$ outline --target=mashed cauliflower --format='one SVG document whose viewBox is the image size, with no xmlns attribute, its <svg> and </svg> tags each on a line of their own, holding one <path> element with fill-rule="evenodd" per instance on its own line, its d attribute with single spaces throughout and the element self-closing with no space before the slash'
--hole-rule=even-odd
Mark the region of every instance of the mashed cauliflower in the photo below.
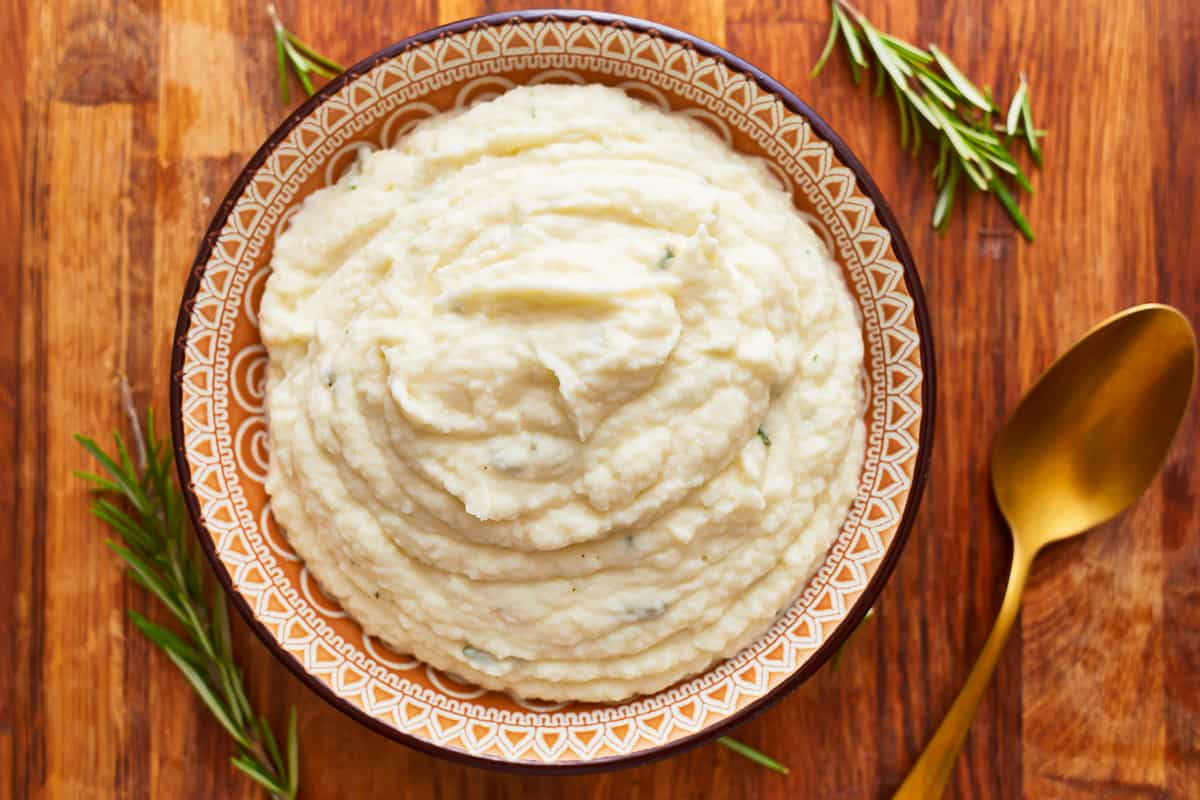
<svg viewBox="0 0 1200 800">
<path fill-rule="evenodd" d="M 275 516 L 314 576 L 371 635 L 479 685 L 539 699 L 611 701 L 664 688 L 751 644 L 795 598 L 824 557 L 854 499 L 864 451 L 863 347 L 856 307 L 836 264 L 761 162 L 737 154 L 695 119 L 654 109 L 606 86 L 541 86 L 514 89 L 497 99 L 425 121 L 391 149 L 370 154 L 336 184 L 310 195 L 278 240 L 261 308 L 261 333 L 270 355 L 268 400 L 271 460 L 267 487 Z"/>
</svg>

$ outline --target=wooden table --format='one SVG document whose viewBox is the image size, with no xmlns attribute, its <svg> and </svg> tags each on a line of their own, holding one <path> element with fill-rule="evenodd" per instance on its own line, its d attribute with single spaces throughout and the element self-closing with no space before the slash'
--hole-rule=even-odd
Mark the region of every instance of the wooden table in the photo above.
<svg viewBox="0 0 1200 800">
<path fill-rule="evenodd" d="M 301 709 L 305 798 L 882 798 L 893 790 L 948 706 L 980 647 L 1000 600 L 1010 549 L 988 495 L 986 465 L 990 435 L 1039 371 L 1090 324 L 1131 303 L 1169 301 L 1200 320 L 1200 5 L 1193 0 L 1036 2 L 859 2 L 880 27 L 918 42 L 937 41 L 977 79 L 1009 95 L 1021 69 L 1029 72 L 1038 122 L 1048 127 L 1047 164 L 1026 207 L 1039 241 L 1023 243 L 994 201 L 972 195 L 943 236 L 930 231 L 930 163 L 901 156 L 893 108 L 852 85 L 841 54 L 817 82 L 807 77 L 828 29 L 823 0 L 629 2 L 604 8 L 662 20 L 726 46 L 777 76 L 825 116 L 871 170 L 904 225 L 931 302 L 940 382 L 933 471 L 916 529 L 876 612 L 835 672 L 826 670 L 736 734 L 792 766 L 789 779 L 754 766 L 716 744 L 618 774 L 558 779 L 495 775 L 438 761 L 369 733 L 313 696 L 239 624 L 237 643 L 255 700 L 280 720 L 292 703 Z M 261 0 L 40 0 L 0 4 L 0 298 L 0 449 L 10 454 L 0 469 L 0 797 L 260 797 L 228 764 L 230 745 L 170 664 L 130 627 L 125 609 L 158 610 L 126 579 L 102 544 L 106 531 L 88 517 L 85 487 L 68 475 L 86 462 L 71 433 L 103 434 L 121 423 L 117 376 L 128 375 L 139 403 L 167 409 L 168 350 L 184 276 L 215 204 L 258 143 L 286 114 L 276 96 L 272 40 Z M 1162 477 L 1136 507 L 1116 522 L 1046 553 L 1034 573 L 1021 619 L 954 776 L 951 795 L 962 798 L 1200 798 L 1200 436 L 1193 411 Z M 342 62 L 351 62 L 405 35 L 497 6 L 463 0 L 289 1 L 281 9 L 293 29 Z"/>
</svg>

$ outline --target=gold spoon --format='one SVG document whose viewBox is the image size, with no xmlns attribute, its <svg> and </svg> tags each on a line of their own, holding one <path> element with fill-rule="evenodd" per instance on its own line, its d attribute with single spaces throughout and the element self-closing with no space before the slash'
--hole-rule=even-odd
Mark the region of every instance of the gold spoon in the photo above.
<svg viewBox="0 0 1200 800">
<path fill-rule="evenodd" d="M 998 504 L 1013 533 L 1013 557 L 1007 588 L 998 618 L 966 682 L 937 731 L 895 795 L 895 800 L 931 800 L 941 796 L 1019 609 L 1022 594 L 1034 557 L 1048 543 L 1075 536 L 1119 514 L 1136 500 L 1158 474 L 1189 403 L 1196 370 L 1196 339 L 1188 321 L 1179 311 L 1164 305 L 1143 305 L 1124 310 L 1095 327 L 1052 365 L 1024 398 L 994 441 L 991 463 L 992 484 Z"/>
</svg>

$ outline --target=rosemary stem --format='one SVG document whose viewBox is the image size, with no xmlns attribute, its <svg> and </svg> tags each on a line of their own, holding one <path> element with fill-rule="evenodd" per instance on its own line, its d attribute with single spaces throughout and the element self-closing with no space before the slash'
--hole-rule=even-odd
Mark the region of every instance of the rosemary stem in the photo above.
<svg viewBox="0 0 1200 800">
<path fill-rule="evenodd" d="M 269 3 L 266 7 L 266 12 L 272 21 L 273 27 L 276 33 L 284 32 L 284 27 L 273 3 Z"/>
<path fill-rule="evenodd" d="M 123 510 L 106 496 L 95 497 L 91 512 L 120 536 L 107 544 L 126 564 L 129 577 L 159 599 L 182 629 L 177 632 L 150 620 L 131 608 L 129 615 L 136 628 L 167 655 L 217 721 L 234 740 L 236 753 L 231 763 L 279 800 L 293 800 L 298 789 L 298 750 L 294 708 L 287 736 L 288 763 L 285 768 L 266 719 L 252 710 L 229 640 L 226 599 L 219 589 L 214 590 L 211 609 L 205 599 L 204 583 L 182 512 L 183 498 L 169 475 L 173 456 L 169 443 L 156 437 L 152 411 L 146 415 L 145 428 L 135 409 L 127 380 L 120 378 L 121 404 L 128 416 L 138 455 L 129 453 L 119 433 L 114 434 L 115 457 L 103 451 L 93 439 L 77 434 L 76 439 L 99 463 L 105 476 L 84 472 L 75 473 L 93 484 L 98 493 L 125 499 L 130 511 Z"/>
<path fill-rule="evenodd" d="M 148 458 L 143 430 L 133 400 L 131 388 L 126 377 L 123 373 L 119 378 L 119 388 L 123 409 L 129 421 L 134 437 L 137 452 L 139 469 L 144 472 L 147 468 Z"/>
<path fill-rule="evenodd" d="M 861 25 L 865 18 L 865 16 L 848 0 L 834 0 L 834 2 L 853 18 L 855 22 Z"/>
</svg>

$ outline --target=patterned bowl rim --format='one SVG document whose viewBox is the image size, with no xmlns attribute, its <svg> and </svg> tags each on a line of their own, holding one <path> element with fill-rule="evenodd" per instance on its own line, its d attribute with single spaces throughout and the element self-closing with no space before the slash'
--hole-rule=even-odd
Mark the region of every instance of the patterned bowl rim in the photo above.
<svg viewBox="0 0 1200 800">
<path fill-rule="evenodd" d="M 176 467 L 192 526 L 225 592 L 256 636 L 301 682 L 335 708 L 375 732 L 423 752 L 473 766 L 518 773 L 577 774 L 645 764 L 707 742 L 766 710 L 818 671 L 852 633 L 880 594 L 903 550 L 913 526 L 930 467 L 935 412 L 936 382 L 932 329 L 923 289 L 906 241 L 889 205 L 861 162 L 839 136 L 816 112 L 770 75 L 728 51 L 697 36 L 655 22 L 616 13 L 551 8 L 491 13 L 435 27 L 404 39 L 359 61 L 304 102 L 275 129 L 243 168 L 218 207 L 200 245 L 183 293 L 172 351 L 170 387 L 171 426 Z M 227 218 L 256 172 L 285 137 L 328 98 L 373 68 L 412 47 L 479 26 L 534 22 L 548 18 L 562 21 L 624 26 L 641 33 L 653 32 L 668 41 L 683 44 L 754 80 L 760 87 L 779 98 L 788 109 L 802 117 L 854 175 L 859 188 L 874 203 L 875 212 L 890 235 L 895 256 L 903 268 L 906 289 L 913 301 L 922 364 L 921 421 L 917 452 L 908 499 L 894 537 L 860 597 L 819 649 L 799 668 L 757 700 L 694 733 L 653 748 L 581 762 L 519 762 L 464 753 L 397 730 L 344 699 L 308 671 L 279 644 L 233 584 L 232 578 L 217 554 L 212 537 L 206 534 L 185 451 L 182 408 L 184 360 L 192 310 L 210 255 Z"/>
</svg>

